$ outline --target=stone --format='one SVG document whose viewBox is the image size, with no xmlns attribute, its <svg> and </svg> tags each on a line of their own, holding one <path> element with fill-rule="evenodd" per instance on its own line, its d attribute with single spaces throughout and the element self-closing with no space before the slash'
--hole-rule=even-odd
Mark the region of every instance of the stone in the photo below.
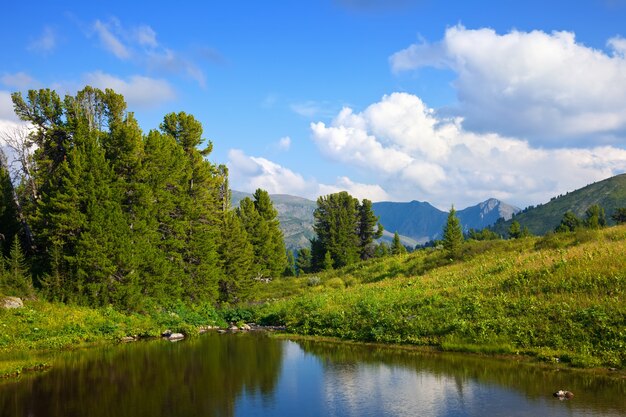
<svg viewBox="0 0 626 417">
<path fill-rule="evenodd" d="M 251 326 L 247 324 L 242 324 L 244 325 L 240 326 L 240 330 L 248 331 L 251 330 Z"/>
<path fill-rule="evenodd" d="M 161 336 L 164 337 L 168 338 L 172 335 L 172 331 L 168 329 L 163 332 L 162 332 Z"/>
<path fill-rule="evenodd" d="M 171 333 L 168 338 L 168 340 L 173 341 L 175 341 L 180 340 L 185 338 L 185 336 L 181 333 Z"/>
<path fill-rule="evenodd" d="M 121 342 L 125 343 L 132 342 L 136 341 L 136 338 L 132 336 L 121 337 Z"/>
<path fill-rule="evenodd" d="M 560 399 L 570 399 L 574 397 L 574 395 L 572 392 L 564 390 L 560 390 L 553 393 L 553 396 Z"/>
<path fill-rule="evenodd" d="M 229 330 L 234 331 L 238 331 L 239 329 L 240 328 L 235 325 L 234 325 L 230 327 Z"/>
<path fill-rule="evenodd" d="M 7 309 L 21 308 L 23 307 L 23 303 L 22 301 L 19 297 L 15 297 L 7 296 L 1 302 L 1 307 Z"/>
</svg>

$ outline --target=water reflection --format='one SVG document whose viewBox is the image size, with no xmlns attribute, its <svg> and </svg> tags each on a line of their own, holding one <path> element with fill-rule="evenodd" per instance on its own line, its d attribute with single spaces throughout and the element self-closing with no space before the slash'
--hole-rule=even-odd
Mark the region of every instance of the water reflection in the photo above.
<svg viewBox="0 0 626 417">
<path fill-rule="evenodd" d="M 75 352 L 49 372 L 0 385 L 0 416 L 169 416 L 416 416 L 611 416 L 626 415 L 626 381 L 564 371 L 544 370 L 510 361 L 492 360 L 474 356 L 427 353 L 379 347 L 310 341 L 285 341 L 259 335 L 243 334 L 227 335 L 209 334 L 196 339 L 173 344 L 166 342 L 137 343 L 113 348 Z M 573 400 L 560 402 L 550 394 L 559 388 L 569 389 L 577 395 Z"/>
<path fill-rule="evenodd" d="M 131 344 L 113 348 L 75 352 L 66 359 L 65 366 L 56 366 L 50 372 L 0 387 L 0 408 L 3 416 L 65 417 L 76 416 L 233 416 L 237 397 L 250 394 L 271 397 L 280 373 L 283 344 L 264 337 L 250 337 L 242 334 L 224 337 L 213 334 L 193 340 L 176 343 L 163 341 Z"/>
<path fill-rule="evenodd" d="M 626 382 L 599 376 L 569 371 L 547 370 L 514 361 L 496 360 L 475 356 L 418 352 L 407 350 L 401 352 L 391 348 L 321 342 L 299 341 L 298 345 L 303 351 L 316 356 L 320 361 L 325 370 L 325 395 L 331 409 L 340 408 L 344 410 L 342 415 L 413 415 L 412 412 L 430 416 L 533 416 L 539 415 L 564 416 L 626 416 Z M 577 394 L 574 400 L 562 402 L 553 398 L 551 393 L 561 387 L 566 387 Z"/>
</svg>

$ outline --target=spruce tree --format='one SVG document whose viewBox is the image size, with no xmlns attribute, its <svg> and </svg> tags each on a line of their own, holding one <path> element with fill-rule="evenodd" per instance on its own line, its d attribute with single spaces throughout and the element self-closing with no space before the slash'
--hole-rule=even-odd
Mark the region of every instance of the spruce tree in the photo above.
<svg viewBox="0 0 626 417">
<path fill-rule="evenodd" d="M 460 256 L 461 250 L 461 246 L 463 242 L 463 234 L 460 222 L 456 215 L 456 211 L 452 205 L 443 232 L 443 246 L 449 258 L 456 259 Z"/>
<path fill-rule="evenodd" d="M 562 219 L 559 225 L 555 229 L 556 232 L 572 232 L 580 228 L 583 224 L 580 218 L 578 218 L 573 212 L 569 211 L 564 214 Z"/>
<path fill-rule="evenodd" d="M 383 228 L 379 221 L 379 217 L 374 214 L 371 201 L 364 198 L 358 208 L 359 216 L 358 230 L 360 257 L 363 260 L 368 259 L 374 256 L 375 248 L 374 240 L 382 237 L 383 232 Z"/>
<path fill-rule="evenodd" d="M 220 251 L 223 274 L 218 284 L 219 292 L 218 301 L 230 303 L 246 299 L 250 294 L 255 284 L 253 277 L 254 249 L 251 243 L 238 215 L 233 212 L 228 212 L 224 214 L 224 223 L 222 229 Z"/>
<path fill-rule="evenodd" d="M 286 256 L 287 254 L 287 265 L 283 274 L 283 276 L 290 277 L 296 276 L 296 268 L 294 252 L 290 250 L 288 250 Z"/>
<path fill-rule="evenodd" d="M 20 223 L 18 217 L 17 207 L 15 203 L 14 192 L 6 162 L 5 157 L 0 148 L 0 258 L 3 256 L 9 256 L 10 247 L 7 243 L 13 241 L 14 237 L 18 236 L 20 229 Z"/>
<path fill-rule="evenodd" d="M 311 249 L 307 248 L 300 248 L 297 253 L 296 262 L 296 270 L 298 276 L 311 272 L 312 262 Z"/>
<path fill-rule="evenodd" d="M 277 277 L 283 273 L 288 264 L 286 250 L 283 235 L 278 218 L 278 213 L 275 209 L 267 191 L 258 188 L 253 195 L 255 208 L 261 219 L 267 225 L 268 241 L 265 243 L 269 246 L 267 251 L 268 257 L 265 261 L 269 272 L 270 276 Z"/>
<path fill-rule="evenodd" d="M 605 212 L 603 208 L 597 204 L 594 204 L 587 209 L 585 213 L 586 217 L 584 223 L 585 227 L 593 229 L 598 229 L 606 226 L 606 217 Z"/>
<path fill-rule="evenodd" d="M 399 236 L 397 230 L 394 234 L 394 236 L 391 247 L 391 254 L 395 255 L 404 254 L 407 252 L 406 248 L 402 243 Z"/>
<path fill-rule="evenodd" d="M 22 251 L 22 247 L 18 236 L 15 236 L 11 245 L 10 255 L 8 259 L 6 259 L 7 271 L 5 274 L 4 292 L 9 295 L 13 295 L 21 297 L 32 297 L 34 294 L 32 280 L 26 260 Z"/>
</svg>

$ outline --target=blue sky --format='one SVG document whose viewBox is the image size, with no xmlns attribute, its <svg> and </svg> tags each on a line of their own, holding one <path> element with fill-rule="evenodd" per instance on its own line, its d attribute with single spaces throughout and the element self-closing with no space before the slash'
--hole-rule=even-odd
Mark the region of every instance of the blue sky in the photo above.
<svg viewBox="0 0 626 417">
<path fill-rule="evenodd" d="M 12 2 L 4 7 L 4 18 L 0 30 L 0 130 L 14 127 L 9 92 L 48 87 L 72 94 L 87 84 L 102 88 L 111 87 L 124 94 L 145 131 L 157 127 L 164 114 L 175 110 L 194 114 L 203 124 L 206 138 L 215 144 L 210 160 L 229 165 L 232 188 L 249 192 L 260 186 L 274 193 L 288 193 L 310 198 L 344 189 L 363 199 L 403 201 L 429 201 L 441 208 L 462 207 L 493 197 L 522 207 L 547 201 L 550 197 L 626 171 L 626 0 L 539 1 L 331 0 L 314 2 L 148 2 Z"/>
</svg>

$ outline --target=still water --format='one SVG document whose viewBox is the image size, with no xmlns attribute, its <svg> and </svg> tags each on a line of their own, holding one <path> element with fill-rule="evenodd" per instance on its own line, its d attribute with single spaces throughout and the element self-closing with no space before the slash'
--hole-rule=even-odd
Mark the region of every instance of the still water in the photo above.
<svg viewBox="0 0 626 417">
<path fill-rule="evenodd" d="M 262 334 L 225 334 L 209 333 L 195 339 L 173 343 L 165 341 L 144 342 L 73 352 L 62 356 L 49 372 L 25 375 L 22 379 L 0 383 L 0 416 L 64 417 L 81 416 L 151 417 L 240 416 L 509 416 L 626 416 L 626 381 L 567 371 L 545 370 L 511 361 L 487 359 L 475 356 L 425 353 L 387 348 L 324 342 L 279 340 Z M 559 401 L 550 394 L 559 389 L 568 389 L 576 394 L 571 401 Z"/>
</svg>

